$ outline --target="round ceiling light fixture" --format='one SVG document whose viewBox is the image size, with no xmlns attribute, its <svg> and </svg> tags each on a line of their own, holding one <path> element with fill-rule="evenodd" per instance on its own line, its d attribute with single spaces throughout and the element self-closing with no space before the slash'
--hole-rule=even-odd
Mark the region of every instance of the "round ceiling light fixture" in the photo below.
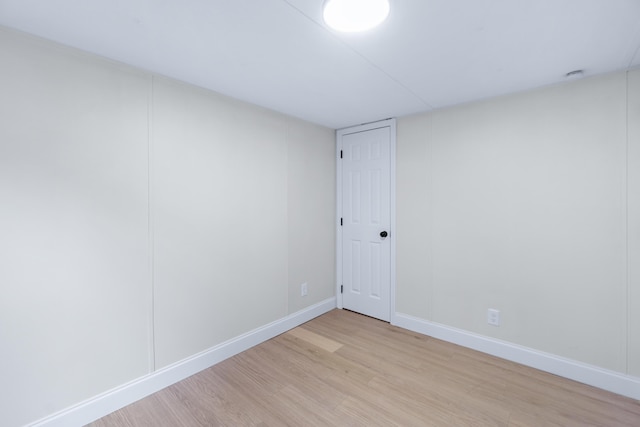
<svg viewBox="0 0 640 427">
<path fill-rule="evenodd" d="M 338 31 L 345 32 L 359 32 L 368 30 L 380 24 L 387 18 L 390 8 L 388 0 L 326 0 L 324 4 L 323 16 L 324 20 L 328 26 Z"/>
</svg>

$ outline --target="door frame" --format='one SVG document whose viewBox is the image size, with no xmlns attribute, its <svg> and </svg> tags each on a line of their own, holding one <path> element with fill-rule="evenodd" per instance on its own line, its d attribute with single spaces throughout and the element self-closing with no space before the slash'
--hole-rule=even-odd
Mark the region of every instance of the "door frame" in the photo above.
<svg viewBox="0 0 640 427">
<path fill-rule="evenodd" d="M 336 227 L 336 302 L 339 309 L 343 309 L 343 299 L 341 291 L 343 268 L 343 255 L 342 244 L 343 236 L 341 223 L 342 213 L 343 180 L 341 163 L 342 137 L 347 134 L 366 131 L 380 128 L 389 127 L 390 141 L 390 226 L 389 232 L 390 242 L 390 293 L 389 297 L 390 309 L 390 323 L 395 325 L 396 285 L 396 118 L 390 118 L 384 120 L 343 128 L 336 131 Z"/>
</svg>

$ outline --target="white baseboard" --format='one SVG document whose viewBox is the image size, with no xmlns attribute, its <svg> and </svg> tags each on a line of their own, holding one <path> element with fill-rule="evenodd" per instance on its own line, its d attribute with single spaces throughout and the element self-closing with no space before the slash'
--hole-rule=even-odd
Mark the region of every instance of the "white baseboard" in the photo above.
<svg viewBox="0 0 640 427">
<path fill-rule="evenodd" d="M 36 427 L 57 427 L 82 426 L 130 404 L 216 364 L 226 359 L 302 324 L 335 308 L 337 298 L 333 297 L 249 332 L 234 338 L 202 352 L 102 394 L 33 423 L 29 426 Z"/>
<path fill-rule="evenodd" d="M 479 351 L 586 384 L 635 399 L 640 401 L 640 378 L 630 376 L 536 350 L 469 332 L 400 313 L 395 313 L 393 324 L 399 327 Z"/>
</svg>

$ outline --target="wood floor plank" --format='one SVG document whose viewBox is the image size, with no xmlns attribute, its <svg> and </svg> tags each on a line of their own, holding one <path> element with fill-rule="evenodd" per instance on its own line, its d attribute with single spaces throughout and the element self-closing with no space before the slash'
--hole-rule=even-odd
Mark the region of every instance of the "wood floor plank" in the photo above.
<svg viewBox="0 0 640 427">
<path fill-rule="evenodd" d="M 306 341 L 329 352 L 334 352 L 343 346 L 342 344 L 318 334 L 311 331 L 302 327 L 297 327 L 287 332 L 287 334 Z"/>
<path fill-rule="evenodd" d="M 521 427 L 576 426 L 640 427 L 640 402 L 511 362 L 392 326 L 387 323 L 344 310 L 334 310 L 299 327 L 263 343 L 92 423 L 92 427 L 176 426 L 182 427 L 211 426 L 479 426 Z"/>
</svg>

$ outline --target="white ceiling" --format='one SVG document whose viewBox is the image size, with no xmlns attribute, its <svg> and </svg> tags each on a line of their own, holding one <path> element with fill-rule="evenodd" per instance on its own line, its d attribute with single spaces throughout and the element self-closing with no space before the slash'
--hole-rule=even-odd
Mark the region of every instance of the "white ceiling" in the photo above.
<svg viewBox="0 0 640 427">
<path fill-rule="evenodd" d="M 362 34 L 339 34 L 325 27 L 321 17 L 321 0 L 0 0 L 0 24 L 97 54 L 333 128 L 337 128 L 434 109 L 565 81 L 565 73 L 582 68 L 587 76 L 640 66 L 640 0 L 391 0 L 391 15 L 381 27 Z"/>
</svg>

